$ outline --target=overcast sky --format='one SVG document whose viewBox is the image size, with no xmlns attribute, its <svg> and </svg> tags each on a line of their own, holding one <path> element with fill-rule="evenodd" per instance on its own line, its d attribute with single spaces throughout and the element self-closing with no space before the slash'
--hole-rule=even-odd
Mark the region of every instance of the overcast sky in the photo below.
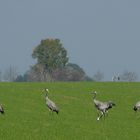
<svg viewBox="0 0 140 140">
<path fill-rule="evenodd" d="M 31 65 L 35 64 L 35 60 L 33 60 L 31 56 L 33 48 L 37 46 L 42 39 L 49 38 L 59 38 L 63 44 L 64 48 L 67 50 L 70 62 L 75 63 L 82 67 L 87 74 L 92 77 L 95 73 L 99 70 L 104 73 L 105 80 L 111 80 L 113 75 L 119 73 L 123 73 L 125 70 L 135 72 L 140 76 L 140 62 L 139 64 L 140 56 L 140 0 L 83 0 L 15 0 L 2 0 L 0 3 L 0 70 L 4 71 L 7 67 L 12 66 L 16 66 L 19 73 L 23 73 L 27 71 Z"/>
</svg>

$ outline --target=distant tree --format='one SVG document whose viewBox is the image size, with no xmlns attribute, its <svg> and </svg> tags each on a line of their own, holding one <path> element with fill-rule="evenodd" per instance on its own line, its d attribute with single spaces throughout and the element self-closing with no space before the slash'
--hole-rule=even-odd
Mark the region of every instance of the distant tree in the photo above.
<svg viewBox="0 0 140 140">
<path fill-rule="evenodd" d="M 85 73 L 83 69 L 76 64 L 68 63 L 69 59 L 68 60 L 67 52 L 64 48 L 62 44 L 59 39 L 44 39 L 46 40 L 41 40 L 40 44 L 33 50 L 32 57 L 37 60 L 37 63 L 31 67 L 29 71 L 27 73 L 28 81 L 76 81 L 87 80 L 91 80 Z"/>
<path fill-rule="evenodd" d="M 65 66 L 68 62 L 67 52 L 62 45 L 62 44 L 59 39 L 44 39 L 46 40 L 42 40 L 38 46 L 33 50 L 32 57 L 35 59 L 37 59 L 37 64 L 32 67 L 32 72 L 38 73 L 39 74 L 38 77 L 38 79 L 40 74 L 41 78 L 37 80 L 44 81 L 46 81 L 47 76 L 52 74 L 53 71 L 57 69 L 64 68 Z"/>
<path fill-rule="evenodd" d="M 104 74 L 100 71 L 99 70 L 95 73 L 97 74 L 94 74 L 93 79 L 95 81 L 102 81 L 104 77 Z"/>
<path fill-rule="evenodd" d="M 18 75 L 16 79 L 13 81 L 18 82 L 23 82 L 23 76 L 22 75 Z"/>
<path fill-rule="evenodd" d="M 137 80 L 138 79 L 138 75 L 134 72 L 130 72 L 126 71 L 120 76 L 120 79 L 123 81 L 132 82 Z"/>
<path fill-rule="evenodd" d="M 24 75 L 17 75 L 16 80 L 15 78 L 14 82 L 27 82 L 28 80 L 26 72 Z"/>
<path fill-rule="evenodd" d="M 57 70 L 53 71 L 53 75 L 54 79 L 58 80 L 59 81 L 80 81 L 87 80 L 87 77 L 83 69 L 79 66 L 76 64 L 71 63 L 67 64 L 63 69 L 55 69 Z"/>
<path fill-rule="evenodd" d="M 91 79 L 91 77 L 86 75 L 85 77 L 85 81 L 94 81 L 92 77 Z"/>
<path fill-rule="evenodd" d="M 53 69 L 52 76 L 54 80 L 55 78 L 55 81 L 67 81 L 66 69 L 64 68 L 58 68 L 54 70 Z"/>
<path fill-rule="evenodd" d="M 68 81 L 84 81 L 86 76 L 86 74 L 82 68 L 78 65 L 77 64 L 69 63 L 66 67 L 65 69 L 66 73 L 67 77 L 66 75 Z"/>
<path fill-rule="evenodd" d="M 46 71 L 48 70 L 45 70 L 43 66 L 40 64 L 36 64 L 33 66 L 29 68 L 31 69 L 26 72 L 27 76 L 27 80 L 28 79 L 27 81 L 39 81 L 37 82 L 48 81 L 52 81 L 52 76 L 51 77 L 49 72 Z M 52 75 L 52 71 L 51 74 Z"/>
</svg>

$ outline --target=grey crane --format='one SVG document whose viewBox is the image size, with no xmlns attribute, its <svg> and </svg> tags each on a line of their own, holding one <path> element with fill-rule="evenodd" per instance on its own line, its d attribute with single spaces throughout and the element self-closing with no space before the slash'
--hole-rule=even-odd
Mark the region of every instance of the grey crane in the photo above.
<svg viewBox="0 0 140 140">
<path fill-rule="evenodd" d="M 59 109 L 55 103 L 51 100 L 50 100 L 48 96 L 49 90 L 46 88 L 45 87 L 46 94 L 45 98 L 46 104 L 50 111 L 55 112 L 58 114 L 59 113 Z"/>
<path fill-rule="evenodd" d="M 97 92 L 95 91 L 91 93 L 94 94 L 93 99 L 94 104 L 98 111 L 100 111 L 100 115 L 98 112 L 98 115 L 97 120 L 101 120 L 99 119 L 102 118 L 104 116 L 105 118 L 105 116 L 108 112 L 108 110 L 114 106 L 116 106 L 114 105 L 116 104 L 111 101 L 106 102 L 102 102 L 98 100 L 95 99 L 96 97 Z"/>
<path fill-rule="evenodd" d="M 133 110 L 134 108 L 134 111 L 138 112 L 136 111 L 140 110 L 140 101 L 139 101 L 134 105 Z"/>
<path fill-rule="evenodd" d="M 4 114 L 4 109 L 2 105 L 0 105 L 0 110 L 1 114 Z"/>
</svg>

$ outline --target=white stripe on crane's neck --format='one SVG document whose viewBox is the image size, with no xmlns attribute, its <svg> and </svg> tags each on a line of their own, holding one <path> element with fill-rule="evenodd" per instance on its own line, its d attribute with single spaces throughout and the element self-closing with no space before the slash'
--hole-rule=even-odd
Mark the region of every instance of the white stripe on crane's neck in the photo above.
<svg viewBox="0 0 140 140">
<path fill-rule="evenodd" d="M 47 93 L 46 94 L 45 99 L 48 100 L 49 100 Z"/>
</svg>

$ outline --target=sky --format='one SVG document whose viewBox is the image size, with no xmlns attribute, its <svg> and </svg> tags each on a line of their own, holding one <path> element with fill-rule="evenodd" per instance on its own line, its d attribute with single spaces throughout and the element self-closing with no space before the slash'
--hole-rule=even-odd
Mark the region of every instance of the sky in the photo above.
<svg viewBox="0 0 140 140">
<path fill-rule="evenodd" d="M 9 66 L 13 66 L 17 67 L 19 74 L 22 74 L 29 70 L 30 66 L 35 64 L 36 62 L 32 57 L 32 52 L 35 47 L 39 44 L 42 39 L 51 38 L 58 38 L 62 41 L 63 46 L 67 51 L 69 58 L 69 62 L 77 64 L 85 71 L 88 76 L 92 77 L 98 70 L 104 73 L 104 80 L 110 80 L 114 74 L 123 73 L 124 71 L 128 71 L 135 72 L 140 78 L 140 65 L 139 63 L 140 57 L 140 0 L 131 1 L 133 0 L 62 0 L 2 0 L 0 3 L 0 69 L 3 73 Z"/>
</svg>

